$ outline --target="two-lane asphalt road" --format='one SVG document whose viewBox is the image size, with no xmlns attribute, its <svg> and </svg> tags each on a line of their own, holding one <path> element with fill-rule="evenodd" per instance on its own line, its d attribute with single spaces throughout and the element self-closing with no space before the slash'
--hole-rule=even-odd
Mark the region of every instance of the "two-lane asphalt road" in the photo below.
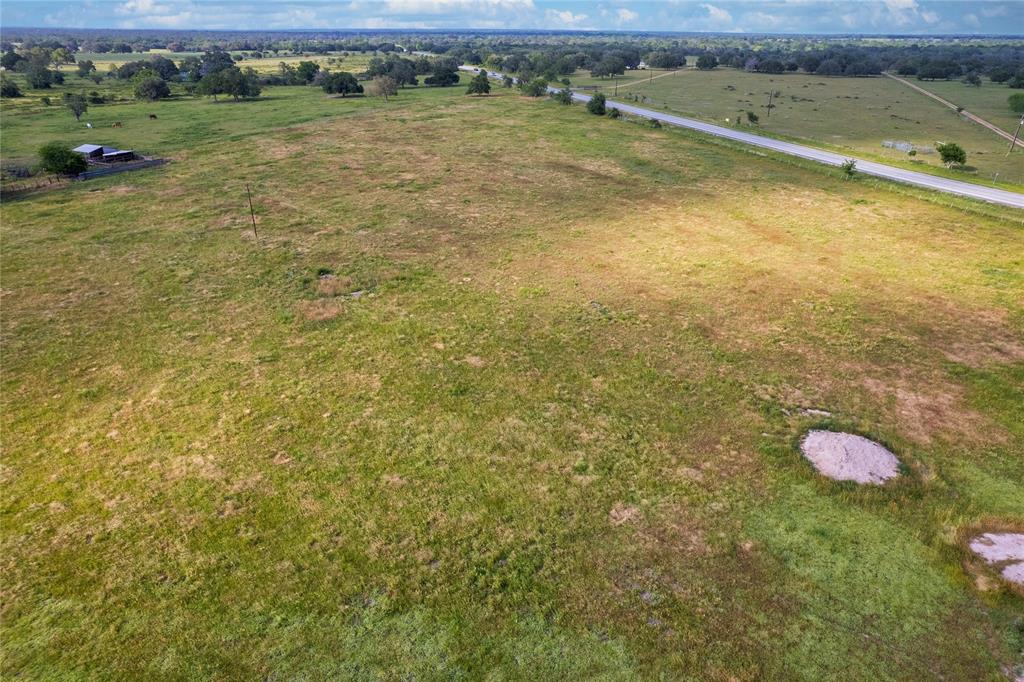
<svg viewBox="0 0 1024 682">
<path fill-rule="evenodd" d="M 750 133 L 693 119 L 682 117 L 607 99 L 606 106 L 616 108 L 625 113 L 659 121 L 666 124 L 689 129 L 833 166 L 839 166 L 852 157 L 855 162 L 857 171 L 864 174 L 947 193 L 1018 208 L 1024 209 L 1024 194 L 969 183 L 887 165 Z M 575 101 L 587 103 L 592 97 L 579 93 L 572 93 Z M 503 79 L 505 74 L 488 71 L 490 78 Z M 477 68 L 464 65 L 461 70 L 476 72 Z M 557 92 L 559 88 L 549 87 L 548 92 Z"/>
</svg>

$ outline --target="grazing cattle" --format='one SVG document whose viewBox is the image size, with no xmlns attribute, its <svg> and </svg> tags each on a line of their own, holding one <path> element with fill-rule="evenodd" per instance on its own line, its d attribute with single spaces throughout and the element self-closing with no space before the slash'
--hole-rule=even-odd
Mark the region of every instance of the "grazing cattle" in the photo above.
<svg viewBox="0 0 1024 682">
<path fill-rule="evenodd" d="M 111 127 L 117 128 L 121 128 L 122 126 L 122 122 L 118 121 L 111 124 Z"/>
<path fill-rule="evenodd" d="M 149 119 L 154 120 L 156 120 L 158 115 L 150 113 L 149 115 Z"/>
</svg>

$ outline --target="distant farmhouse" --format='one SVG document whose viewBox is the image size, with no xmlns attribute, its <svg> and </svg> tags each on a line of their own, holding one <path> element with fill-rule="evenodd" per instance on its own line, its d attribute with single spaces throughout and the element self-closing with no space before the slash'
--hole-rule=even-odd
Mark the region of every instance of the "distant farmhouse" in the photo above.
<svg viewBox="0 0 1024 682">
<path fill-rule="evenodd" d="M 135 159 L 136 155 L 133 150 L 121 150 L 113 147 L 91 144 L 83 144 L 73 149 L 74 152 L 81 154 L 91 163 L 111 163 L 131 161 Z"/>
</svg>

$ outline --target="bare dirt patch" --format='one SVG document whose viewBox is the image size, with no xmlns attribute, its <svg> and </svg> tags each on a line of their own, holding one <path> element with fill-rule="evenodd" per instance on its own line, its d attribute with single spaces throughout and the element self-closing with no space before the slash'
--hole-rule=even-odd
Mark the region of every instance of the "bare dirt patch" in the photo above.
<svg viewBox="0 0 1024 682">
<path fill-rule="evenodd" d="M 1024 345 L 1012 339 L 994 339 L 975 343 L 955 343 L 944 353 L 950 360 L 976 368 L 980 368 L 990 364 L 1001 364 L 1017 362 L 1024 360 Z"/>
<path fill-rule="evenodd" d="M 987 563 L 1001 569 L 1000 573 L 1007 581 L 1019 586 L 1024 586 L 1024 533 L 1006 532 L 987 532 L 973 538 L 969 544 L 970 549 Z"/>
<path fill-rule="evenodd" d="M 640 513 L 637 507 L 619 502 L 612 507 L 609 513 L 609 519 L 613 526 L 619 526 L 637 519 Z"/>
<path fill-rule="evenodd" d="M 810 430 L 801 443 L 801 451 L 820 473 L 835 480 L 880 485 L 899 474 L 899 461 L 893 453 L 879 444 L 866 438 L 848 433 L 817 430 Z"/>
</svg>

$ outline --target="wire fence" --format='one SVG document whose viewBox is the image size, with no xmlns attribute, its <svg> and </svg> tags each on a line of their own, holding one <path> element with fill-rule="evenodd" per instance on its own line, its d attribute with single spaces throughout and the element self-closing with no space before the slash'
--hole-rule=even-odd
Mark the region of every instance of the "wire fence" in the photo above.
<svg viewBox="0 0 1024 682">
<path fill-rule="evenodd" d="M 15 178 L 3 177 L 0 181 L 0 196 L 8 198 L 35 191 L 66 186 L 73 182 L 162 165 L 166 163 L 166 159 L 145 159 L 139 161 L 123 163 L 106 167 L 96 168 L 80 173 L 76 176 L 44 175 L 21 178 Z"/>
<path fill-rule="evenodd" d="M 47 188 L 68 185 L 74 180 L 69 176 L 46 175 L 44 176 L 34 176 L 29 178 L 8 180 L 5 177 L 0 183 L 0 195 L 7 197 Z"/>
</svg>

